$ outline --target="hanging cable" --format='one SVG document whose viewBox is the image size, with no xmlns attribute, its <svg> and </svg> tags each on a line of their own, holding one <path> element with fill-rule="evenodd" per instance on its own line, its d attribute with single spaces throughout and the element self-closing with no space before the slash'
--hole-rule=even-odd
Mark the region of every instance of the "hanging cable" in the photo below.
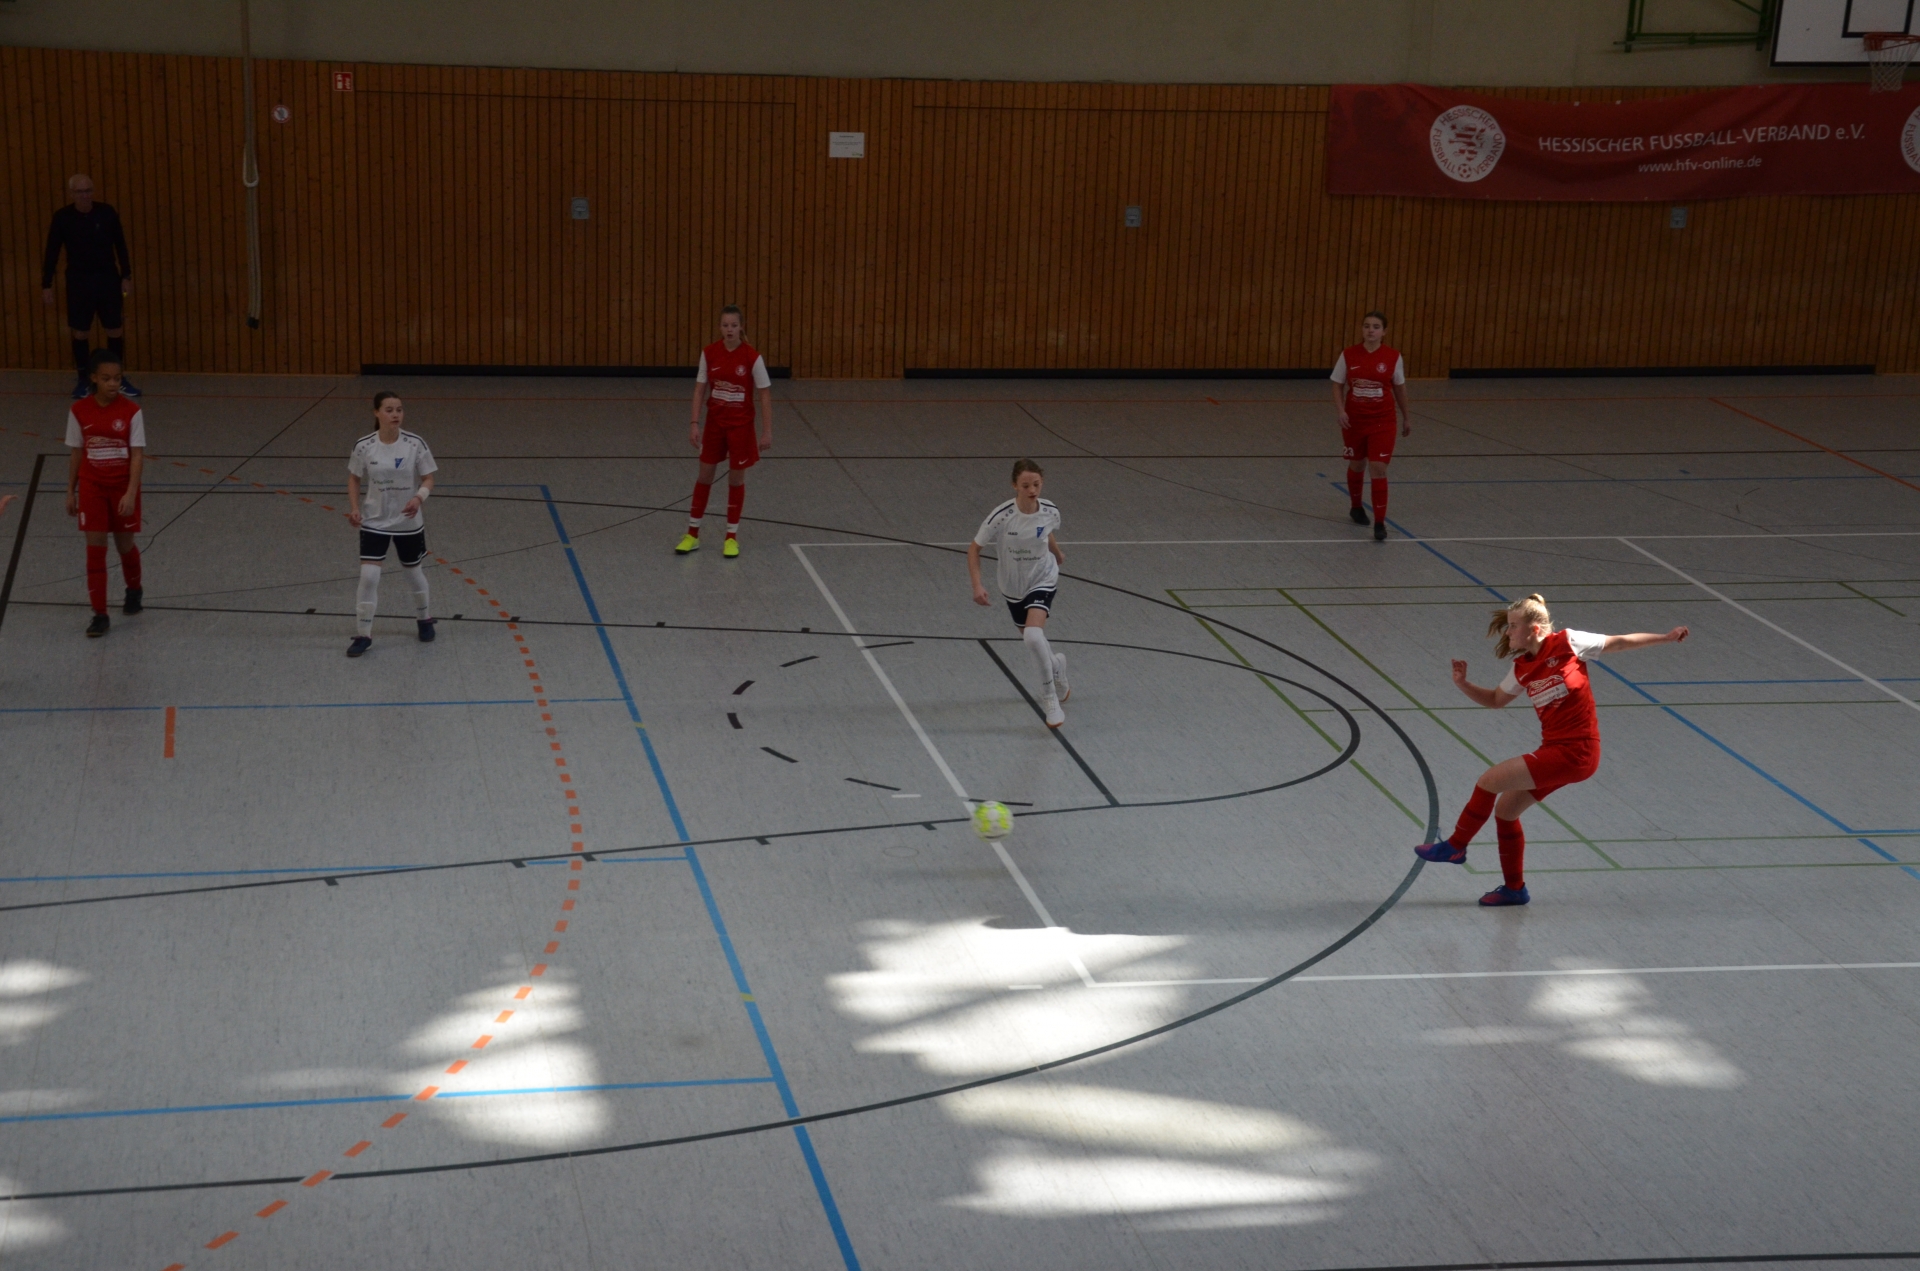
<svg viewBox="0 0 1920 1271">
<path fill-rule="evenodd" d="M 259 228 L 258 189 L 260 181 L 257 159 L 254 90 L 250 35 L 250 0 L 240 0 L 245 134 L 242 175 L 247 204 L 248 292 L 247 325 L 253 329 L 259 329 L 262 304 L 262 285 Z"/>
</svg>

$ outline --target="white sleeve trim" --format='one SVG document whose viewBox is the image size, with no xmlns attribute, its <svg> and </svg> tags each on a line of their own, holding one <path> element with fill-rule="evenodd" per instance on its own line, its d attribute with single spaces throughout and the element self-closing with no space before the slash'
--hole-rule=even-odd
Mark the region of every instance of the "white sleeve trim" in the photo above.
<svg viewBox="0 0 1920 1271">
<path fill-rule="evenodd" d="M 85 444 L 84 435 L 76 415 L 70 408 L 68 419 L 65 444 L 69 447 L 76 448 L 83 448 Z"/>
<path fill-rule="evenodd" d="M 145 448 L 147 444 L 144 428 L 144 410 L 136 410 L 130 424 L 129 443 L 130 447 Z"/>
<path fill-rule="evenodd" d="M 753 381 L 757 389 L 769 389 L 771 385 L 770 375 L 763 356 L 757 356 L 752 371 Z"/>
<path fill-rule="evenodd" d="M 1403 356 L 1396 358 L 1395 368 L 1391 382 L 1396 385 L 1404 385 L 1406 379 L 1405 370 L 1405 361 Z"/>
<path fill-rule="evenodd" d="M 1521 688 L 1513 669 L 1510 665 L 1506 675 L 1498 686 L 1499 690 L 1513 696 L 1520 696 Z"/>
<path fill-rule="evenodd" d="M 1568 638 L 1570 648 L 1575 656 L 1584 660 L 1597 655 L 1603 652 L 1607 636 L 1603 634 L 1568 629 L 1564 632 Z"/>
<path fill-rule="evenodd" d="M 708 374 L 704 351 L 700 355 L 696 376 L 696 383 L 706 383 L 708 380 Z"/>
<path fill-rule="evenodd" d="M 1348 370 L 1343 352 L 1339 357 L 1329 378 L 1335 383 L 1344 384 L 1348 381 Z"/>
<path fill-rule="evenodd" d="M 432 475 L 437 472 L 437 464 L 430 449 L 423 439 L 416 438 L 418 453 L 416 460 L 416 478 L 420 479 Z"/>
</svg>

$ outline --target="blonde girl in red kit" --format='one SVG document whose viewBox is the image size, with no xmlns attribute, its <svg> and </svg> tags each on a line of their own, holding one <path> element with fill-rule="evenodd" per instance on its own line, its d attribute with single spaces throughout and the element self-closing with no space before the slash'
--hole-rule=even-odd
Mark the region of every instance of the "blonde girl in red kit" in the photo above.
<svg viewBox="0 0 1920 1271">
<path fill-rule="evenodd" d="M 1395 443 L 1396 403 L 1400 417 L 1399 436 L 1411 435 L 1410 413 L 1404 386 L 1406 368 L 1399 352 L 1383 343 L 1387 323 L 1384 315 L 1376 311 L 1363 316 L 1362 341 L 1343 350 L 1330 377 L 1347 467 L 1347 484 L 1351 500 L 1350 517 L 1356 524 L 1367 525 L 1370 520 L 1361 503 L 1362 477 L 1371 472 L 1374 539 L 1383 540 L 1388 536 L 1385 515 L 1388 490 L 1387 467 L 1392 458 Z"/>
<path fill-rule="evenodd" d="M 746 469 L 758 462 L 761 451 L 773 447 L 770 373 L 761 355 L 743 339 L 743 313 L 737 306 L 723 307 L 719 323 L 722 338 L 703 349 L 697 373 L 689 435 L 691 445 L 699 451 L 699 467 L 691 501 L 689 528 L 674 550 L 684 556 L 699 549 L 702 521 L 719 464 L 725 463 L 728 470 L 727 528 L 722 553 L 727 560 L 739 556 L 738 530 L 745 496 Z"/>
<path fill-rule="evenodd" d="M 1467 846 L 1490 815 L 1494 816 L 1504 884 L 1479 898 L 1482 906 L 1524 905 L 1530 901 L 1523 870 L 1525 839 L 1518 819 L 1524 811 L 1559 788 L 1589 779 L 1602 758 L 1597 715 L 1584 660 L 1591 656 L 1686 640 L 1690 629 L 1681 625 L 1664 634 L 1603 635 L 1573 630 L 1554 631 L 1544 599 L 1536 593 L 1495 612 L 1487 634 L 1499 636 L 1495 657 L 1512 660 L 1512 667 L 1498 687 L 1481 687 L 1468 682 L 1466 660 L 1452 661 L 1452 681 L 1476 704 L 1498 710 L 1525 693 L 1541 721 L 1542 739 L 1539 749 L 1495 765 L 1481 775 L 1451 837 L 1417 847 L 1416 855 L 1430 862 L 1465 864 Z"/>
</svg>

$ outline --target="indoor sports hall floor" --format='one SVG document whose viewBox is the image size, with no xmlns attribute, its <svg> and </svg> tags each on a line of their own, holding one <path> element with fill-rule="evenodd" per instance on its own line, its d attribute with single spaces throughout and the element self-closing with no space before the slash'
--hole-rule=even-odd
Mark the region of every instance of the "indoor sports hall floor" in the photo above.
<svg viewBox="0 0 1920 1271">
<path fill-rule="evenodd" d="M 442 467 L 427 515 L 439 641 L 420 645 L 393 573 L 371 654 L 349 662 L 356 540 L 340 515 L 346 451 L 368 428 L 369 380 L 148 376 L 147 610 L 87 639 L 79 536 L 62 514 L 61 376 L 0 375 L 0 477 L 17 493 L 49 452 L 0 633 L 0 1178 L 7 1268 L 1333 1268 L 1920 1251 L 1920 922 L 1920 437 L 1912 378 L 1424 382 L 1394 470 L 1390 542 L 1348 523 L 1324 383 L 780 383 L 775 450 L 752 475 L 742 558 L 672 555 L 691 478 L 683 381 L 439 380 L 396 382 Z M 1529 815 L 1531 907 L 1481 911 L 1494 851 L 1409 875 L 1412 845 L 1452 818 L 1484 764 L 1532 748 L 1532 712 L 1473 709 L 1448 682 L 1452 656 L 1492 683 L 1488 609 L 1538 590 L 1562 624 L 1616 633 L 1691 624 L 1689 642 L 1613 657 L 1595 675 L 1607 755 L 1601 773 Z M 1021 691 L 1028 667 L 1003 609 L 972 606 L 958 553 L 1024 453 L 1043 459 L 1068 561 L 1051 635 L 1072 659 L 1068 726 L 1050 735 Z M 1266 984 L 1227 1009 L 1074 1063 L 936 1098 L 916 1097 L 1129 1039 Z M 1007 800 L 1021 819 L 998 848 L 964 823 L 965 798 Z M 777 1122 L 904 1100 L 796 1127 Z"/>
</svg>

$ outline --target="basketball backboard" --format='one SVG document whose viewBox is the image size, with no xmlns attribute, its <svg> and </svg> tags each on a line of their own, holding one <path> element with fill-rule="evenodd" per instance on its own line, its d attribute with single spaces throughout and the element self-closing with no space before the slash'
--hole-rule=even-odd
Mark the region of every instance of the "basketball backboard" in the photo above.
<svg viewBox="0 0 1920 1271">
<path fill-rule="evenodd" d="M 1867 60 L 1861 37 L 1872 31 L 1915 33 L 1916 0 L 1778 0 L 1771 64 L 1778 66 L 1864 65 Z"/>
</svg>

